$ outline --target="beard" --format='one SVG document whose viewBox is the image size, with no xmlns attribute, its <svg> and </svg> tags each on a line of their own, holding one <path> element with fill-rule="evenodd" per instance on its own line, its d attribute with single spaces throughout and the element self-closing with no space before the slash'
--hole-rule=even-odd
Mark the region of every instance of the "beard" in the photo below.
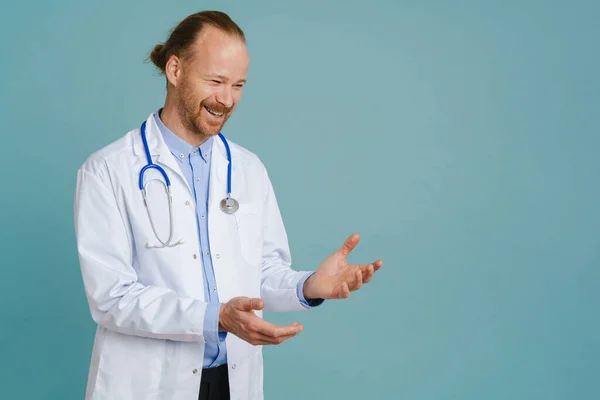
<svg viewBox="0 0 600 400">
<path fill-rule="evenodd" d="M 178 111 L 180 119 L 190 131 L 201 137 L 207 137 L 216 135 L 221 131 L 225 123 L 229 119 L 234 107 L 226 107 L 216 102 L 207 100 L 199 101 L 189 89 L 189 85 L 183 85 L 182 91 L 178 107 Z M 218 113 L 223 113 L 223 116 L 219 118 L 214 118 L 206 108 Z"/>
</svg>

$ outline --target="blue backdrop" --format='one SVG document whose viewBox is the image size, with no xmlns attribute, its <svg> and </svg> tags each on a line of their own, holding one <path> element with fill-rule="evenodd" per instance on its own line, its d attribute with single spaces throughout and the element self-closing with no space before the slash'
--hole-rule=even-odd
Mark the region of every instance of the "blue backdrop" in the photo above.
<svg viewBox="0 0 600 400">
<path fill-rule="evenodd" d="M 202 8 L 226 10 L 246 31 L 251 59 L 249 81 L 239 108 L 225 128 L 226 135 L 259 155 L 269 169 L 289 235 L 296 269 L 313 269 L 355 230 L 363 239 L 350 261 L 384 258 L 385 264 L 374 281 L 346 301 L 332 301 L 311 312 L 265 315 L 275 323 L 303 322 L 306 330 L 282 346 L 265 348 L 265 387 L 267 399 L 457 399 L 466 400 L 599 399 L 600 319 L 600 261 L 599 116 L 600 106 L 598 1 L 301 1 L 102 1 L 4 2 L 0 9 L 2 45 L 0 108 L 2 135 L 0 218 L 0 399 L 83 399 L 95 327 L 89 315 L 78 267 L 72 215 L 76 171 L 88 154 L 118 138 L 163 104 L 164 81 L 144 58 L 181 18 Z"/>
</svg>

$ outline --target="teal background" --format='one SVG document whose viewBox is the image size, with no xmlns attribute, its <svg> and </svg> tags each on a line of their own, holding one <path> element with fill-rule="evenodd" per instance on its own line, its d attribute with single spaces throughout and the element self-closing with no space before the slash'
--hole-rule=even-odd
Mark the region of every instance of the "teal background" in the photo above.
<svg viewBox="0 0 600 400">
<path fill-rule="evenodd" d="M 72 218 L 75 172 L 87 155 L 123 135 L 163 104 L 165 83 L 143 59 L 180 19 L 197 10 L 215 8 L 227 11 L 246 31 L 252 61 L 248 83 L 240 106 L 224 130 L 228 137 L 257 153 L 269 169 L 287 226 L 296 269 L 313 269 L 353 231 L 363 236 L 350 261 L 363 262 L 382 257 L 386 264 L 371 283 L 345 301 L 331 301 L 310 312 L 265 315 L 275 323 L 303 322 L 306 331 L 280 346 L 265 348 L 266 399 L 513 399 L 600 399 L 600 224 L 598 176 L 600 169 L 599 3 L 591 1 L 240 1 L 90 1 L 56 0 L 52 2 L 3 2 L 0 11 L 2 46 L 0 105 L 2 136 L 0 216 L 0 399 L 83 399 L 95 327 L 88 312 L 78 267 Z"/>
</svg>

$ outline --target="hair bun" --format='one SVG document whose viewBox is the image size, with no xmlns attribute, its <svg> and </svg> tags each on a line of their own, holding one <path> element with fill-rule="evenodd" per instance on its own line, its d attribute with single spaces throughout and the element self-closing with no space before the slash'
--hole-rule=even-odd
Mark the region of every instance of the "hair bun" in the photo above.
<svg viewBox="0 0 600 400">
<path fill-rule="evenodd" d="M 150 59 L 155 66 L 161 70 L 161 72 L 164 72 L 165 67 L 164 52 L 164 44 L 157 44 L 153 49 L 150 55 Z"/>
</svg>

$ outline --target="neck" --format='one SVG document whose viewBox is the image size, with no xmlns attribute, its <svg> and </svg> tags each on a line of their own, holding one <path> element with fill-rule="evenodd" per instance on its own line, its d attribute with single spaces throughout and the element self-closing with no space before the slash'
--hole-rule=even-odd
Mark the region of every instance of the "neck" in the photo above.
<svg viewBox="0 0 600 400">
<path fill-rule="evenodd" d="M 208 139 L 208 135 L 202 135 L 195 131 L 183 121 L 183 117 L 178 111 L 177 104 L 170 100 L 168 95 L 164 106 L 160 115 L 161 120 L 166 127 L 177 136 L 194 147 L 198 147 Z"/>
</svg>

